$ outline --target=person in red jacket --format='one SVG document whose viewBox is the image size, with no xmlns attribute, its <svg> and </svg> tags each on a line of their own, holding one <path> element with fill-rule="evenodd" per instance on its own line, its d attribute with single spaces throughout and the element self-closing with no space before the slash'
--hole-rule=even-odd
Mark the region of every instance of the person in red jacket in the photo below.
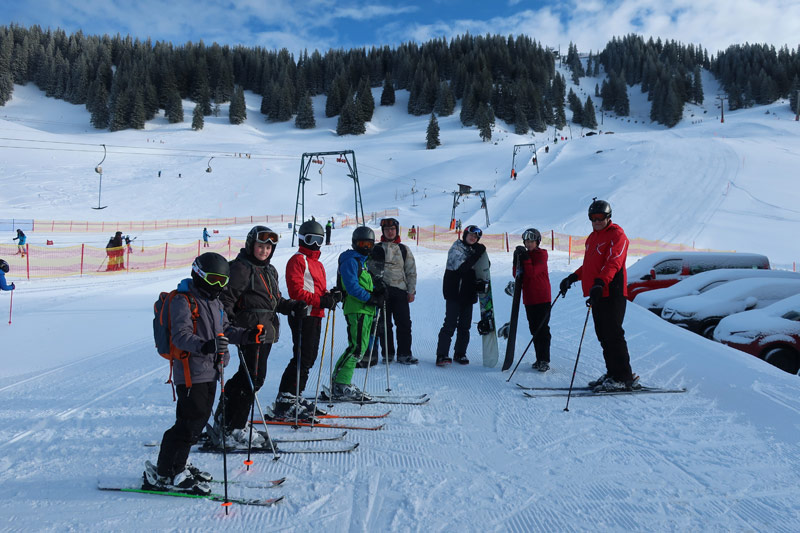
<svg viewBox="0 0 800 533">
<path fill-rule="evenodd" d="M 309 420 L 315 415 L 327 414 L 318 408 L 314 411 L 314 402 L 302 397 L 310 371 L 316 360 L 320 343 L 321 323 L 325 309 L 333 309 L 342 298 L 341 292 L 335 289 L 329 292 L 326 288 L 326 274 L 323 264 L 319 261 L 320 247 L 325 239 L 325 231 L 319 223 L 313 220 L 305 221 L 298 229 L 299 245 L 298 251 L 288 261 L 286 267 L 286 282 L 290 299 L 307 302 L 311 312 L 301 318 L 289 321 L 293 342 L 293 355 L 282 376 L 273 412 L 277 418 Z"/>
<path fill-rule="evenodd" d="M 597 337 L 601 345 L 606 366 L 606 373 L 588 384 L 597 392 L 606 391 L 632 390 L 640 388 L 638 377 L 634 377 L 630 364 L 630 358 L 622 326 L 627 302 L 627 274 L 625 266 L 629 242 L 622 228 L 611 221 L 612 210 L 608 202 L 595 198 L 587 211 L 594 231 L 587 237 L 583 265 L 560 282 L 560 292 L 565 295 L 573 282 L 581 280 L 584 297 L 588 295 Z"/>
<path fill-rule="evenodd" d="M 515 251 L 514 264 L 512 268 L 514 277 L 517 275 L 516 265 L 520 264 L 523 272 L 522 283 L 522 302 L 525 307 L 530 333 L 534 338 L 533 342 L 536 355 L 536 361 L 532 366 L 534 370 L 545 372 L 549 370 L 551 337 L 549 325 L 551 289 L 548 271 L 548 254 L 547 250 L 540 248 L 541 238 L 540 232 L 534 228 L 529 228 L 522 235 L 524 246 L 518 246 Z"/>
</svg>

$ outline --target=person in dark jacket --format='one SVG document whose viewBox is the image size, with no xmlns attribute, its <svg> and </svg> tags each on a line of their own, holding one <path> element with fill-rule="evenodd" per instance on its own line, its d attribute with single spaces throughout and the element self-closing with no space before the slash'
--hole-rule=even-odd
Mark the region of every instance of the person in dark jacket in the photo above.
<svg viewBox="0 0 800 533">
<path fill-rule="evenodd" d="M 436 354 L 436 366 L 446 366 L 454 361 L 448 355 L 453 334 L 457 331 L 454 353 L 455 362 L 468 365 L 469 361 L 466 355 L 472 318 L 473 306 L 478 300 L 478 283 L 473 267 L 478 260 L 486 251 L 485 246 L 478 242 L 482 234 L 482 230 L 478 226 L 470 225 L 464 229 L 461 239 L 455 241 L 449 250 L 443 281 L 443 295 L 446 302 L 446 309 L 444 323 L 438 335 Z"/>
<path fill-rule="evenodd" d="M 545 372 L 549 370 L 551 336 L 549 326 L 551 288 L 548 271 L 548 253 L 546 249 L 540 248 L 541 238 L 540 232 L 534 228 L 529 228 L 523 234 L 523 246 L 518 246 L 515 250 L 512 273 L 516 278 L 517 272 L 517 264 L 521 265 L 522 273 L 522 300 L 525 310 L 531 335 L 535 336 L 533 342 L 537 360 L 532 365 L 534 370 Z"/>
<path fill-rule="evenodd" d="M 124 260 L 123 235 L 121 231 L 117 231 L 113 237 L 107 242 L 106 250 L 108 261 L 106 271 L 116 271 L 124 269 Z"/>
<path fill-rule="evenodd" d="M 27 237 L 21 229 L 16 229 L 17 236 L 11 240 L 16 241 L 18 240 L 18 252 L 14 255 L 21 254 L 25 258 L 26 249 L 26 245 L 25 247 Z"/>
<path fill-rule="evenodd" d="M 238 347 L 241 359 L 239 368 L 232 378 L 227 381 L 225 388 L 224 414 L 226 437 L 230 436 L 230 443 L 247 445 L 250 438 L 248 419 L 257 391 L 263 386 L 266 376 L 267 360 L 273 345 L 279 338 L 279 322 L 277 313 L 300 316 L 305 314 L 306 302 L 284 299 L 279 289 L 277 269 L 270 263 L 279 239 L 279 235 L 266 226 L 255 226 L 248 233 L 245 246 L 230 264 L 230 282 L 220 298 L 227 314 L 234 325 L 244 328 L 251 328 L 263 325 L 264 341 L 256 345 L 242 345 Z M 222 403 L 216 410 L 213 430 L 210 434 L 215 443 L 222 444 Z M 263 446 L 267 443 L 260 433 L 252 431 L 252 442 L 253 446 Z"/>
<path fill-rule="evenodd" d="M 581 267 L 560 282 L 560 292 L 565 295 L 572 283 L 581 280 L 584 297 L 588 296 L 597 337 L 601 345 L 606 366 L 606 373 L 588 384 L 596 391 L 616 391 L 637 389 L 641 387 L 631 369 L 629 353 L 622 326 L 626 309 L 627 284 L 626 261 L 629 241 L 621 227 L 611 221 L 612 210 L 609 203 L 595 198 L 588 211 L 593 231 L 586 240 L 584 261 Z"/>
<path fill-rule="evenodd" d="M 221 366 L 226 366 L 229 360 L 228 340 L 241 344 L 260 341 L 257 328 L 239 328 L 230 324 L 219 297 L 229 278 L 229 267 L 225 258 L 215 253 L 204 253 L 193 262 L 191 277 L 180 282 L 178 292 L 187 294 L 186 298 L 176 294 L 169 305 L 171 344 L 188 354 L 191 387 L 187 387 L 187 378 L 184 374 L 182 365 L 175 366 L 174 382 L 177 399 L 175 424 L 163 434 L 156 467 L 147 460 L 145 467 L 143 487 L 147 490 L 171 491 L 176 490 L 202 494 L 210 493 L 209 481 L 213 478 L 187 462 L 191 446 L 197 442 L 211 414 Z M 194 301 L 197 311 L 196 320 L 192 318 L 190 299 Z"/>
<path fill-rule="evenodd" d="M 325 229 L 325 244 L 330 246 L 331 242 L 331 236 L 333 223 L 331 218 L 326 224 Z"/>
</svg>

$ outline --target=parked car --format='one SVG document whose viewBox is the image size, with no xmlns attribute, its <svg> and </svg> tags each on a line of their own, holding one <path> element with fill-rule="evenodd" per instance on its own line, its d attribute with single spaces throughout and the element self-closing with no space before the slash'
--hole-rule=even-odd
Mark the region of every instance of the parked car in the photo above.
<svg viewBox="0 0 800 533">
<path fill-rule="evenodd" d="M 688 277 L 669 287 L 647 291 L 638 295 L 634 302 L 660 316 L 664 306 L 669 300 L 679 297 L 700 294 L 733 280 L 749 278 L 775 278 L 800 279 L 799 273 L 784 270 L 744 269 L 730 269 L 724 268 L 704 272 Z"/>
<path fill-rule="evenodd" d="M 729 316 L 721 320 L 714 332 L 714 339 L 722 343 L 760 358 L 785 371 L 794 374 L 800 374 L 800 295 L 795 295 L 777 302 L 765 308 L 747 311 Z"/>
<path fill-rule="evenodd" d="M 724 317 L 747 310 L 764 308 L 780 300 L 800 293 L 800 280 L 778 278 L 774 279 L 753 278 L 731 281 L 701 294 L 681 297 L 670 300 L 665 306 L 661 316 L 672 323 L 704 336 L 710 339 L 717 324 Z"/>
<path fill-rule="evenodd" d="M 770 269 L 768 257 L 760 254 L 728 252 L 656 252 L 640 259 L 627 270 L 628 288 L 628 299 L 632 301 L 640 294 L 650 290 L 668 287 L 690 276 L 706 271 L 725 268 L 750 269 Z"/>
</svg>

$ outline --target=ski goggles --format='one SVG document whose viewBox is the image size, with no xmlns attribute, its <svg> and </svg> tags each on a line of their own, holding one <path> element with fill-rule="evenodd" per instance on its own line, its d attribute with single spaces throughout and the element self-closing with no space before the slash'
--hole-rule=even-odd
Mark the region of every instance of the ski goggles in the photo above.
<svg viewBox="0 0 800 533">
<path fill-rule="evenodd" d="M 602 213 L 595 213 L 597 214 L 593 214 L 589 215 L 589 219 L 593 222 L 597 221 L 597 222 L 605 220 L 610 217 L 606 214 Z"/>
<path fill-rule="evenodd" d="M 468 225 L 464 230 L 465 235 L 469 233 L 475 234 L 479 239 L 482 235 L 482 231 L 478 226 L 474 225 Z"/>
<path fill-rule="evenodd" d="M 323 243 L 324 237 L 320 235 L 310 234 L 302 235 L 298 234 L 298 237 L 307 245 L 322 245 Z"/>
<path fill-rule="evenodd" d="M 363 249 L 370 250 L 374 247 L 374 241 L 370 240 L 357 240 L 355 244 L 359 248 Z"/>
<path fill-rule="evenodd" d="M 522 238 L 523 241 L 534 241 L 538 242 L 539 240 L 536 233 L 530 230 L 528 230 L 523 233 Z"/>
<path fill-rule="evenodd" d="M 279 238 L 278 234 L 274 232 L 270 231 L 263 231 L 256 233 L 255 238 L 256 242 L 263 243 L 270 243 L 274 245 L 277 245 Z"/>
<path fill-rule="evenodd" d="M 192 266 L 193 271 L 199 276 L 208 284 L 211 286 L 217 286 L 223 288 L 227 285 L 229 281 L 229 277 L 226 275 L 215 273 L 207 273 L 202 270 L 195 262 Z"/>
</svg>

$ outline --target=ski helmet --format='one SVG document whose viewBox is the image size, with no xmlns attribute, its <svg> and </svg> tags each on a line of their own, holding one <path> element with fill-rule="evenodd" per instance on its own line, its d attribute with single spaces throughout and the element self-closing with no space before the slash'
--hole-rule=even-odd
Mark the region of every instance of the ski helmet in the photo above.
<svg viewBox="0 0 800 533">
<path fill-rule="evenodd" d="M 314 220 L 309 220 L 299 226 L 298 231 L 299 245 L 314 250 L 319 250 L 324 240 L 324 229 L 319 223 Z"/>
<path fill-rule="evenodd" d="M 589 217 L 595 214 L 604 214 L 607 218 L 611 218 L 612 212 L 611 207 L 609 203 L 603 200 L 599 200 L 595 197 L 593 201 L 589 207 L 588 212 Z"/>
<path fill-rule="evenodd" d="M 462 239 L 465 243 L 467 234 L 472 233 L 476 235 L 479 241 L 482 235 L 482 230 L 476 225 L 469 225 L 464 228 L 462 235 Z"/>
<path fill-rule="evenodd" d="M 372 229 L 366 226 L 359 226 L 353 231 L 352 238 L 352 248 L 363 255 L 368 255 L 374 246 L 375 239 L 375 235 Z"/>
<path fill-rule="evenodd" d="M 10 268 L 8 262 L 2 259 L 0 259 L 0 271 L 1 269 L 4 273 L 8 273 Z"/>
<path fill-rule="evenodd" d="M 396 218 L 385 218 L 380 221 L 381 231 L 383 232 L 384 228 L 390 227 L 394 227 L 398 236 L 400 232 L 400 228 L 399 223 Z"/>
<path fill-rule="evenodd" d="M 245 250 L 248 255 L 253 256 L 255 242 L 264 243 L 270 242 L 272 245 L 272 250 L 266 260 L 268 263 L 275 251 L 279 238 L 278 234 L 269 228 L 265 226 L 258 225 L 253 227 L 247 234 L 245 246 Z"/>
<path fill-rule="evenodd" d="M 538 246 L 541 242 L 542 237 L 540 232 L 534 228 L 528 228 L 523 232 L 522 237 L 523 242 L 526 241 L 535 241 Z"/>
<path fill-rule="evenodd" d="M 195 286 L 202 294 L 211 299 L 216 299 L 228 283 L 230 275 L 230 267 L 228 262 L 222 255 L 212 252 L 206 252 L 196 258 L 192 265 L 192 278 Z"/>
</svg>

